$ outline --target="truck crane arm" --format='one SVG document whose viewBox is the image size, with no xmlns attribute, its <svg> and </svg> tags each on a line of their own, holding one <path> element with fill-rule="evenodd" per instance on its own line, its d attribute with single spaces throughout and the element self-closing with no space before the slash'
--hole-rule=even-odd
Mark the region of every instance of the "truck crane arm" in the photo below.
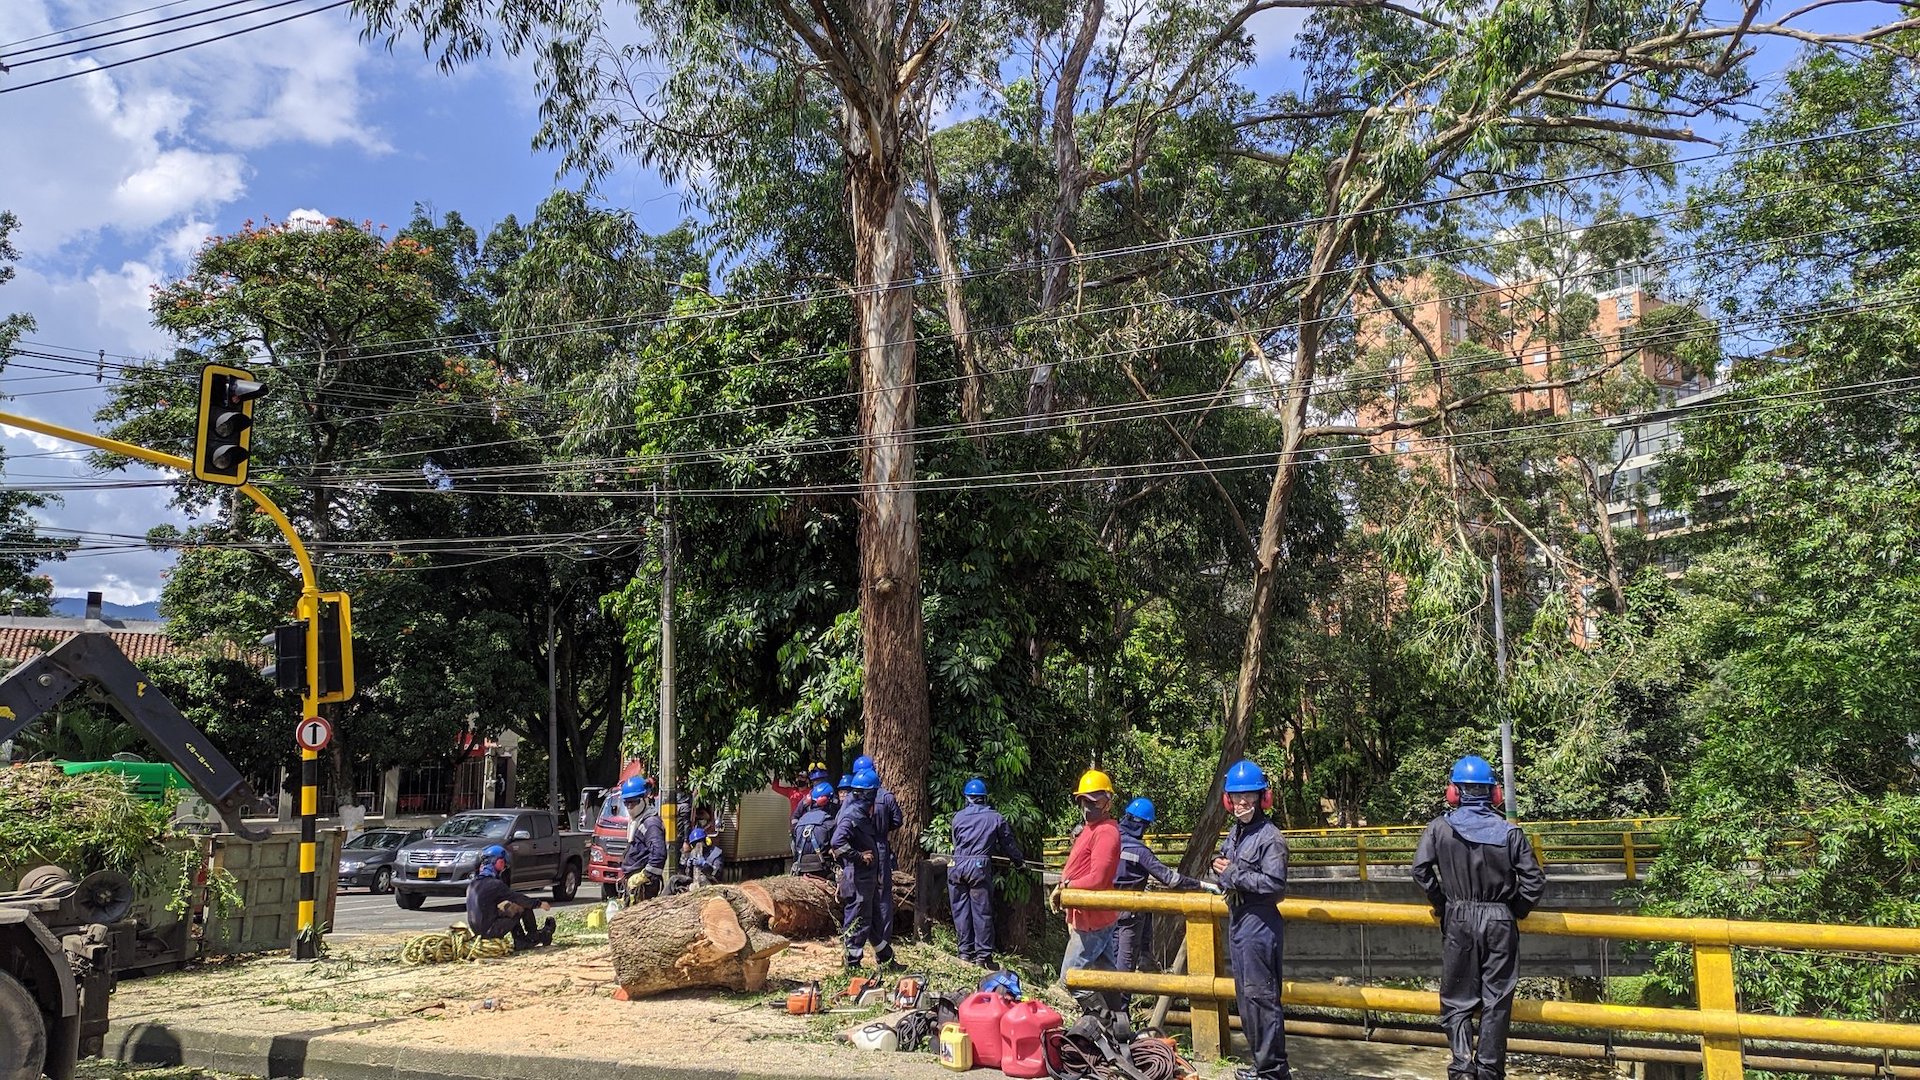
<svg viewBox="0 0 1920 1080">
<path fill-rule="evenodd" d="M 226 757 L 143 674 L 105 632 L 82 632 L 42 655 L 17 667 L 0 680 L 0 742 L 6 741 L 85 683 L 96 684 L 123 718 L 138 728 L 152 747 L 179 770 L 195 791 L 212 805 L 228 829 L 251 842 L 269 838 L 271 830 L 247 825 L 241 814 L 258 799 L 255 792 Z"/>
</svg>

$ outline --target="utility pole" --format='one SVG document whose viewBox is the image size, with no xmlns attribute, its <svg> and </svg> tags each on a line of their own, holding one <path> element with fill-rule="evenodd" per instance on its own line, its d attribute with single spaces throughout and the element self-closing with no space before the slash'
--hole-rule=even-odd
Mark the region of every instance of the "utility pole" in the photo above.
<svg viewBox="0 0 1920 1080">
<path fill-rule="evenodd" d="M 660 712 L 658 742 L 660 765 L 659 791 L 662 802 L 661 813 L 667 846 L 665 871 L 670 882 L 678 870 L 679 827 L 677 821 L 677 731 L 675 703 L 674 607 L 676 539 L 670 494 L 660 503 L 662 568 L 660 657 L 661 677 L 659 696 Z"/>
<path fill-rule="evenodd" d="M 1500 727 L 1503 779 L 1507 815 L 1510 820 L 1518 820 L 1512 724 L 1506 698 L 1508 670 L 1508 662 L 1504 624 L 1503 591 L 1500 554 L 1497 547 L 1492 555 L 1492 595 L 1496 665 L 1498 674 Z"/>
<path fill-rule="evenodd" d="M 547 625 L 547 670 L 549 681 L 549 713 L 548 717 L 549 751 L 548 777 L 549 783 L 549 811 L 559 816 L 563 810 L 559 785 L 558 759 L 560 754 L 557 715 L 557 690 L 555 649 L 556 645 L 555 623 L 557 602 L 550 598 Z"/>
</svg>

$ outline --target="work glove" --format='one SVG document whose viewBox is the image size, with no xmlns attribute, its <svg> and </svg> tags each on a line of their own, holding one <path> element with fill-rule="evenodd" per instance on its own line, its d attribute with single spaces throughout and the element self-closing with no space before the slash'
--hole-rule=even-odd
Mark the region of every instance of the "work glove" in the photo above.
<svg viewBox="0 0 1920 1080">
<path fill-rule="evenodd" d="M 1055 884 L 1049 892 L 1047 899 L 1048 909 L 1058 914 L 1063 911 L 1062 897 L 1064 886 L 1064 881 Z"/>
<path fill-rule="evenodd" d="M 1223 888 L 1217 884 L 1205 881 L 1197 881 L 1199 888 L 1216 895 L 1223 895 Z"/>
</svg>

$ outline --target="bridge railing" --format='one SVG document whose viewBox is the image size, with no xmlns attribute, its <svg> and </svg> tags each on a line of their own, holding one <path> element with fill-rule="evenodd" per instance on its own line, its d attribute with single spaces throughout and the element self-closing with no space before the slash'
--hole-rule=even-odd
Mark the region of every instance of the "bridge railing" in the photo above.
<svg viewBox="0 0 1920 1080">
<path fill-rule="evenodd" d="M 1631 819 L 1583 820 L 1529 822 L 1522 825 L 1543 868 L 1617 869 L 1628 880 L 1638 880 L 1647 865 L 1660 854 L 1666 826 L 1673 818 L 1654 817 Z M 1360 880 L 1370 880 L 1381 868 L 1410 868 L 1424 824 L 1286 830 L 1292 867 L 1352 870 Z M 1189 838 L 1185 833 L 1149 834 L 1148 848 L 1165 861 L 1178 858 Z M 1048 837 L 1042 850 L 1049 866 L 1063 865 L 1071 841 L 1067 837 Z"/>
<path fill-rule="evenodd" d="M 1705 1080 L 1742 1080 L 1744 1039 L 1759 1039 L 1883 1050 L 1920 1051 L 1920 1025 L 1740 1013 L 1732 960 L 1735 946 L 1920 956 L 1920 933 L 1912 929 L 1653 917 L 1536 911 L 1517 924 L 1521 933 L 1683 943 L 1693 948 L 1696 1008 L 1659 1008 L 1516 998 L 1513 1014 L 1515 1021 L 1591 1030 L 1698 1036 Z M 1236 990 L 1228 966 L 1225 900 L 1205 894 L 1067 890 L 1061 898 L 1066 907 L 1175 914 L 1185 919 L 1187 975 L 1077 969 L 1066 974 L 1066 986 L 1077 989 L 1184 997 L 1189 1000 L 1194 1056 L 1219 1058 L 1231 1043 L 1229 1010 Z M 1281 985 L 1281 1000 L 1289 1005 L 1439 1016 L 1439 995 L 1420 991 L 1286 980 Z M 1354 925 L 1439 928 L 1437 919 L 1425 904 L 1395 904 L 1289 898 L 1278 905 L 1285 919 Z"/>
</svg>

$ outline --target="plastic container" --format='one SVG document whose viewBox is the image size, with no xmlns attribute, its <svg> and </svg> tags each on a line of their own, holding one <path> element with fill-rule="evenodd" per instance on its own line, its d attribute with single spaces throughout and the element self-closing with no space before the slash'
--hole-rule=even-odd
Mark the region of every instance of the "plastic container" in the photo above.
<svg viewBox="0 0 1920 1080">
<path fill-rule="evenodd" d="M 942 1026 L 938 1043 L 938 1060 L 942 1066 L 957 1071 L 968 1071 L 974 1066 L 973 1047 L 972 1040 L 956 1021 Z"/>
<path fill-rule="evenodd" d="M 1043 1003 L 1028 1001 L 1013 1005 L 1002 1017 L 999 1067 L 1008 1077 L 1025 1078 L 1047 1077 L 1048 1073 L 1044 1050 L 1044 1038 L 1047 1031 L 1063 1027 L 1062 1017 L 1057 1011 Z"/>
<path fill-rule="evenodd" d="M 970 995 L 960 1003 L 958 1011 L 958 1024 L 971 1041 L 975 1065 L 986 1068 L 1001 1068 L 1002 1021 L 1010 1006 L 1008 999 L 998 992 L 977 992 Z"/>
</svg>

